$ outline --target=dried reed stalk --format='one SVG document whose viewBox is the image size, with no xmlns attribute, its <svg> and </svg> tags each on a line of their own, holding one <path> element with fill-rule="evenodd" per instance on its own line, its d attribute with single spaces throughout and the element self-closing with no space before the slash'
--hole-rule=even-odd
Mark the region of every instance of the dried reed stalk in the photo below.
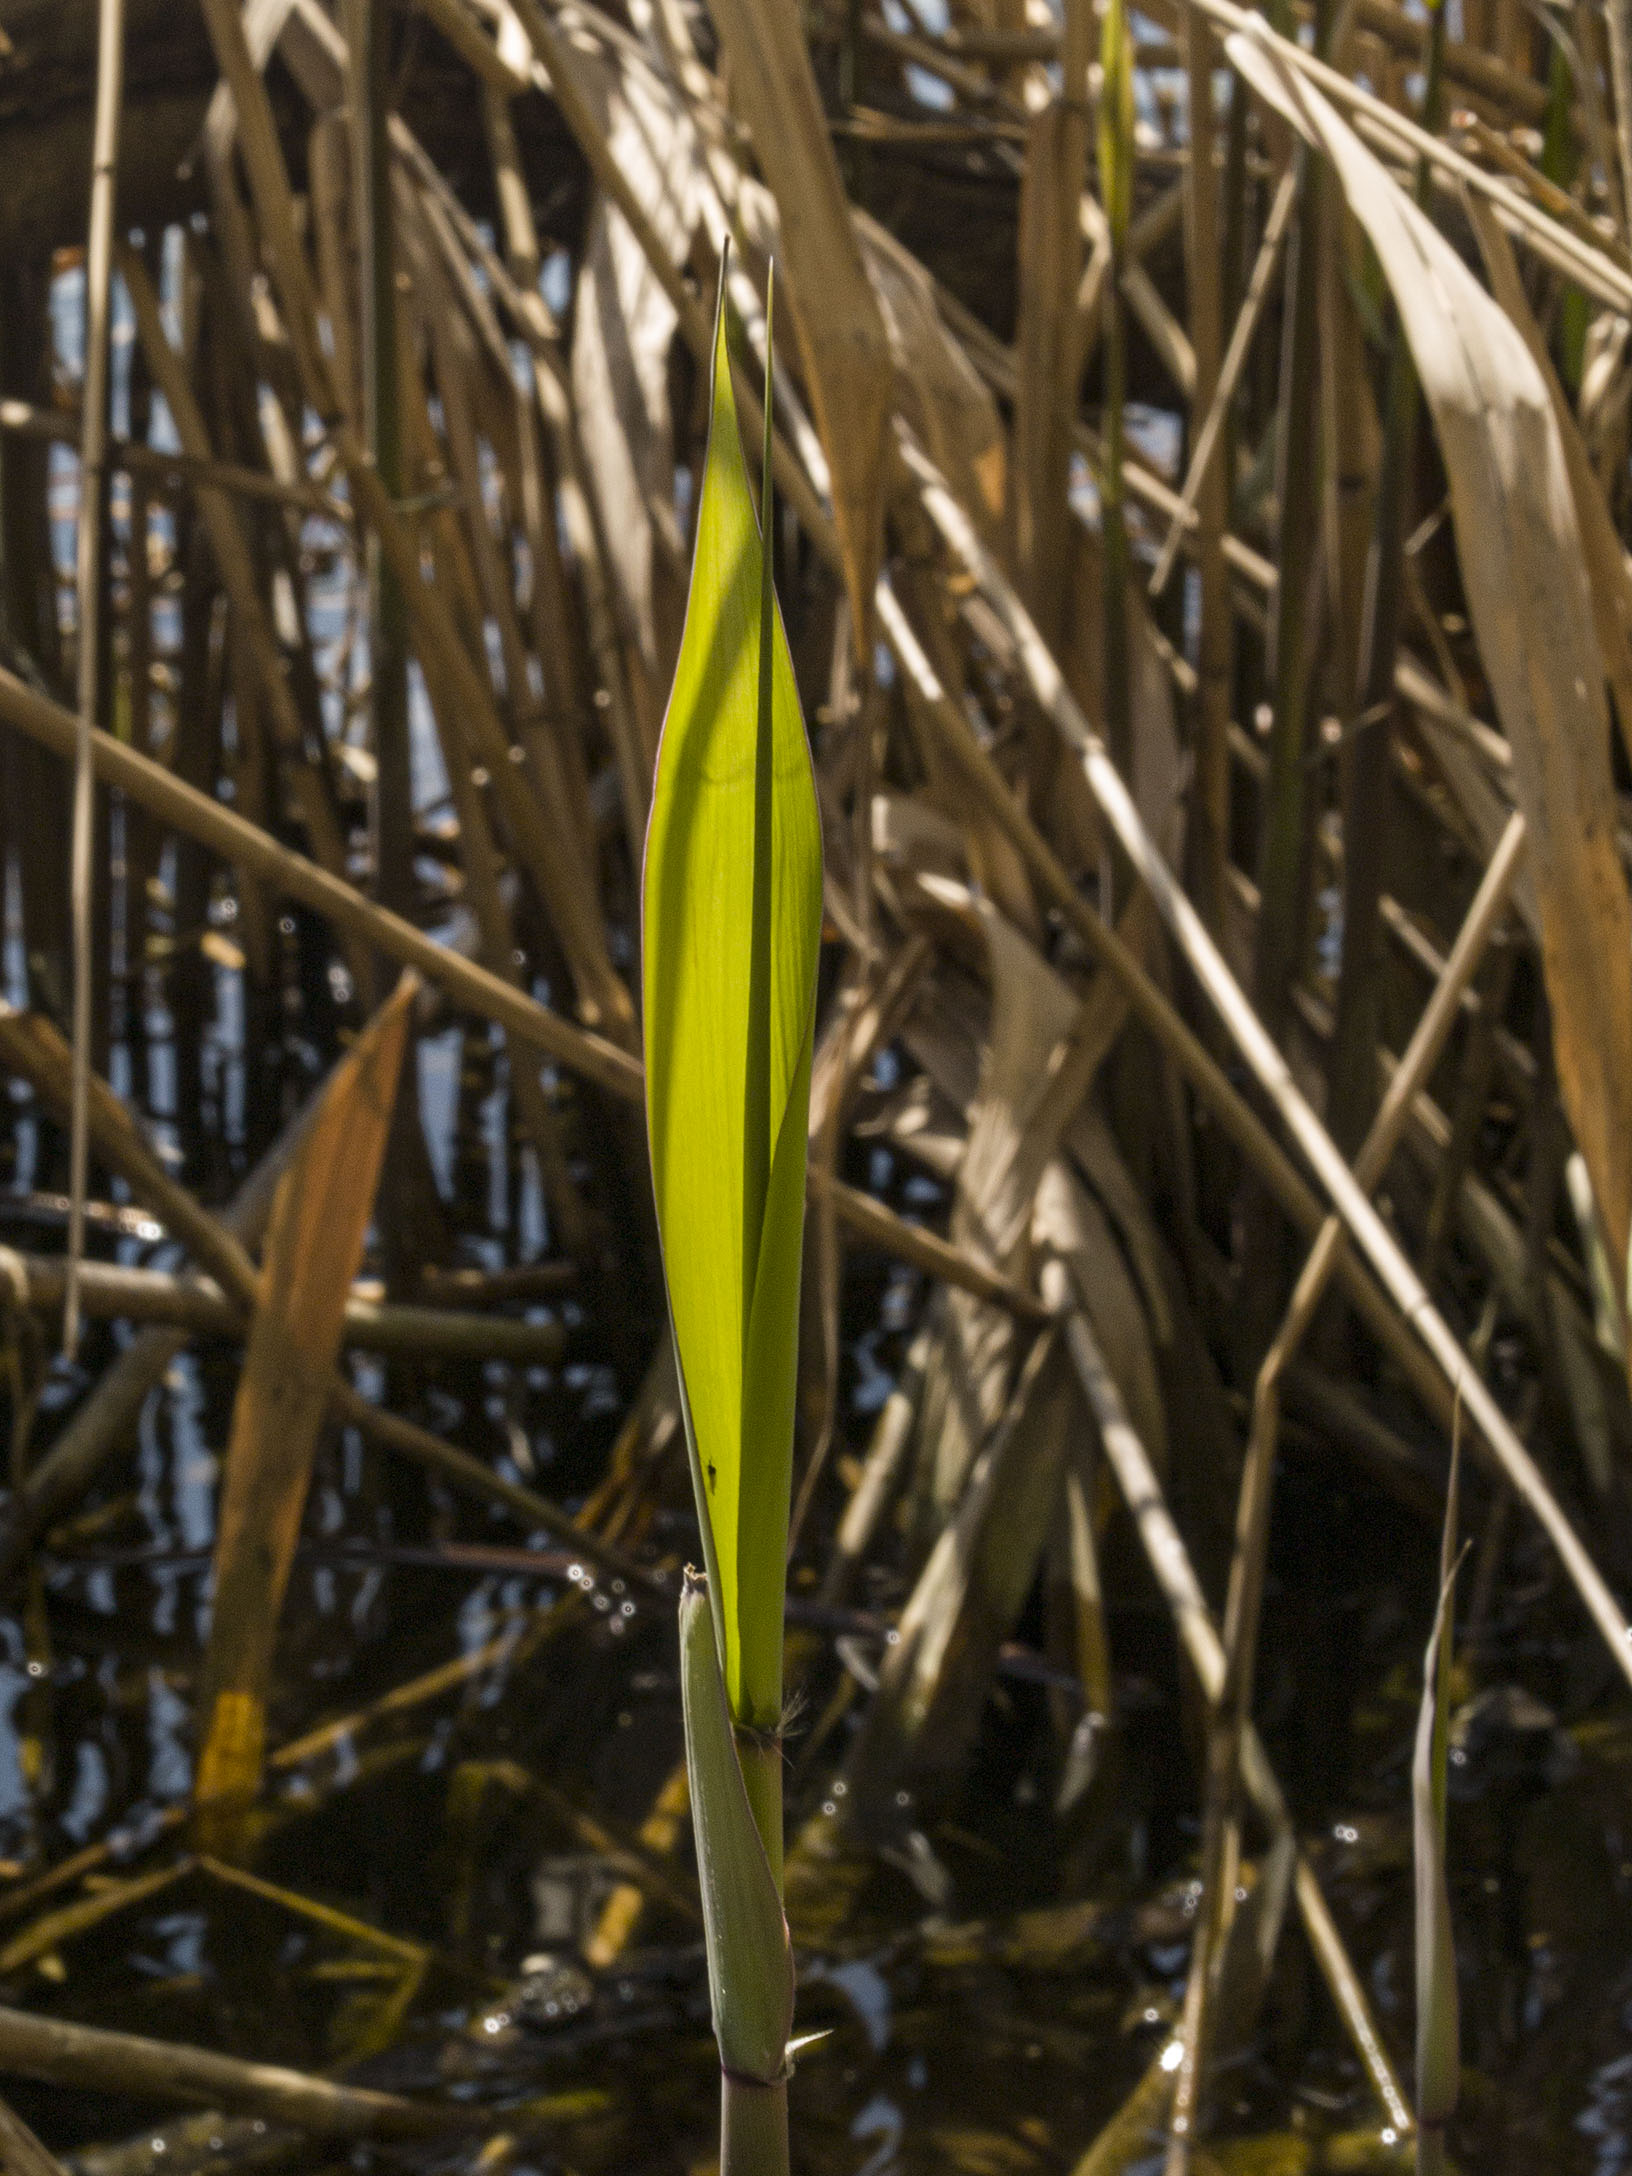
<svg viewBox="0 0 1632 2176">
<path fill-rule="evenodd" d="M 100 709 L 103 644 L 105 496 L 115 189 L 123 86 L 124 0 L 99 0 L 97 87 L 93 132 L 89 238 L 86 257 L 84 367 L 76 563 L 78 731 L 75 744 L 71 858 L 73 941 L 73 1088 L 70 1121 L 70 1215 L 63 1334 L 64 1352 L 72 1358 L 79 1336 L 77 1269 L 83 1249 L 87 1161 L 87 1097 L 91 1065 L 92 999 L 93 778 L 90 737 Z"/>
</svg>

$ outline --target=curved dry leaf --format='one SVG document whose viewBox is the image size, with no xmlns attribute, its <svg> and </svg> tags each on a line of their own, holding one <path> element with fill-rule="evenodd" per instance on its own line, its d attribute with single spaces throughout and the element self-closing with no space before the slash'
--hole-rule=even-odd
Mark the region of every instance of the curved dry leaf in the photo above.
<svg viewBox="0 0 1632 2176">
<path fill-rule="evenodd" d="M 1021 1614 L 1059 1499 L 1064 1462 L 1081 1407 L 1066 1349 L 1052 1324 L 1037 1338 L 1003 1416 L 977 1462 L 953 1518 L 939 1538 L 900 1617 L 899 1637 L 887 1652 L 877 1692 L 847 1763 L 848 1784 L 863 1818 L 887 1809 L 900 1782 L 954 1775 L 974 1733 L 1002 1644 Z"/>
<path fill-rule="evenodd" d="M 1001 526 L 1005 492 L 1006 446 L 1003 425 L 990 390 L 941 319 L 930 274 L 894 236 L 865 213 L 856 212 L 855 221 L 867 269 L 880 307 L 895 368 L 896 403 L 992 542 Z"/>
<path fill-rule="evenodd" d="M 1581 433 L 1556 374 L 1521 280 L 1511 244 L 1487 202 L 1464 190 L 1463 205 L 1481 249 L 1493 293 L 1521 335 L 1549 395 L 1563 451 L 1583 547 L 1604 674 L 1612 690 L 1623 736 L 1632 750 L 1632 572 Z"/>
<path fill-rule="evenodd" d="M 1616 850 L 1607 717 L 1590 592 L 1565 458 L 1548 392 L 1518 331 L 1453 250 L 1318 91 L 1292 73 L 1263 37 L 1237 32 L 1226 43 L 1233 65 L 1329 159 L 1387 277 L 1436 428 L 1450 486 L 1454 528 L 1472 625 L 1513 759 L 1514 788 L 1529 827 L 1561 1094 L 1615 1255 L 1625 1257 L 1632 1212 L 1632 945 L 1632 912 Z"/>
<path fill-rule="evenodd" d="M 1112 1047 L 1123 1009 L 1119 993 L 1096 984 L 1085 1005 L 988 898 L 954 882 L 925 876 L 919 887 L 943 909 L 980 932 L 987 952 L 992 1000 L 952 1220 L 952 1234 L 960 1245 L 1012 1276 L 1024 1276 L 1044 1173 L 1088 1092 L 1096 1062 Z M 932 1373 L 923 1408 L 924 1438 L 933 1447 L 934 1495 L 942 1511 L 949 1510 L 1003 1402 L 1016 1331 L 1008 1314 L 964 1294 L 947 1294 L 952 1381 Z M 1090 1205 L 1097 1229 L 1083 1244 L 1095 1257 L 1096 1289 L 1113 1324 L 1119 1375 L 1152 1442 L 1166 1441 L 1158 1373 L 1145 1306 L 1108 1226 Z M 1052 1094 L 1055 1052 L 1086 1027 L 1085 1063 L 1073 1072 L 1079 1095 L 1067 1102 Z"/>
<path fill-rule="evenodd" d="M 1159 1471 L 1166 1469 L 1168 1440 L 1165 1409 L 1150 1327 L 1138 1289 L 1129 1273 L 1111 1226 L 1099 1204 L 1060 1158 L 1048 1165 L 1037 1191 L 1032 1230 L 1038 1245 L 1059 1256 L 1069 1267 L 1130 1418 Z"/>
</svg>

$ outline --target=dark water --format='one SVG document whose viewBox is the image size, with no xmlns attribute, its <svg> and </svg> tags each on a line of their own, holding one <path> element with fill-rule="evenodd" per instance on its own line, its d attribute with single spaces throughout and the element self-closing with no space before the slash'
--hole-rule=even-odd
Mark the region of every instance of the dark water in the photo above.
<svg viewBox="0 0 1632 2176">
<path fill-rule="evenodd" d="M 715 2086 L 696 1927 L 684 1911 L 653 1902 L 615 1964 L 587 1972 L 579 1959 L 616 1879 L 574 1813 L 632 1835 L 681 1752 L 669 1609 L 546 1554 L 538 1575 L 395 1560 L 439 1541 L 517 1546 L 513 1528 L 390 1470 L 343 1437 L 323 1447 L 282 1630 L 273 1742 L 285 1743 L 456 1657 L 486 1657 L 466 1680 L 414 1708 L 355 1727 L 278 1778 L 258 1874 L 367 1923 L 349 1932 L 194 1868 L 0 1973 L 7 1995 L 32 2007 L 308 2068 L 361 2063 L 360 2076 L 479 2101 L 520 2165 L 545 2170 L 683 2171 L 709 2159 Z M 1195 1892 L 1194 1718 L 1155 1593 L 1114 1528 L 1108 1561 L 1118 1714 L 1089 1814 L 1062 1826 L 1049 1811 L 1060 1760 L 1046 1687 L 1013 1673 L 999 1683 L 963 1790 L 881 1859 L 831 1869 L 801 1957 L 800 2030 L 829 2033 L 804 2057 L 792 2090 L 799 2167 L 849 2172 L 1069 2169 L 1165 2044 L 1182 1994 Z M 1451 1833 L 1465 2013 L 1465 2166 L 1609 2173 L 1632 2164 L 1632 1837 L 1625 1824 L 1632 1741 L 1568 1620 L 1554 1621 L 1546 1562 L 1515 1533 L 1480 1633 L 1479 1695 L 1460 1720 Z M 208 1346 L 177 1361 L 144 1408 L 138 1446 L 46 1558 L 29 1617 L 0 1619 L 0 1849 L 13 1885 L 68 1852 L 113 1839 L 102 1878 L 119 1883 L 173 1861 L 180 1832 L 162 1827 L 190 1790 L 192 1693 L 206 1625 L 215 1485 L 236 1379 L 232 1352 Z M 1293 1436 L 1281 1484 L 1261 1705 L 1263 1728 L 1403 2076 L 1412 2027 L 1407 1769 L 1433 1549 L 1423 1525 L 1362 1488 L 1336 1455 Z M 1245 2171 L 1401 2166 L 1291 1915 L 1257 2029 L 1222 2081 L 1215 2166 Z M 633 1391 L 570 1299 L 568 1359 L 556 1370 L 446 1369 L 415 1378 L 422 1410 L 457 1439 L 573 1502 L 597 1479 Z M 492 1265 L 530 1252 L 528 1189 L 507 1166 L 501 1073 L 476 1141 L 439 1145 L 463 1179 L 467 1253 Z M 848 1290 L 844 1433 L 862 1443 L 918 1311 L 913 1280 L 861 1274 Z M 830 1639 L 815 1638 L 790 1753 L 793 1828 L 832 1801 L 845 1726 L 811 1760 L 806 1742 L 840 1675 Z M 18 2086 L 17 2103 L 59 2150 L 132 2134 L 152 2115 L 138 2103 Z M 683 1478 L 671 1460 L 647 1546 L 672 1557 L 688 1546 Z M 344 2148 L 354 2165 L 425 2157 L 422 2149 Z M 83 1359 L 93 1372 L 117 1340 L 97 1327 Z M 335 2166 L 336 2149 L 306 2145 L 297 2166 Z M 10 1915 L 0 1942 L 15 1942 L 34 1915 Z M 869 1602 L 900 1601 L 884 1577 Z"/>
</svg>

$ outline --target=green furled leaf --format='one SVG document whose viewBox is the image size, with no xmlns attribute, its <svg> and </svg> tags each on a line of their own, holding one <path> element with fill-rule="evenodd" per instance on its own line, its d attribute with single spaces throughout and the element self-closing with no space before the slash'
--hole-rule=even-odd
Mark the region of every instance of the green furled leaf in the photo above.
<svg viewBox="0 0 1632 2176">
<path fill-rule="evenodd" d="M 747 1794 L 728 1710 L 709 1604 L 702 1581 L 687 1572 L 679 1609 L 683 1716 L 714 2027 L 724 2067 L 742 2077 L 771 2083 L 785 2074 L 795 1995 L 794 1963 L 784 1910 Z"/>
<path fill-rule="evenodd" d="M 1460 2024 L 1455 1952 L 1446 1866 L 1446 1791 L 1450 1658 L 1456 1563 L 1454 1552 L 1457 1511 L 1457 1451 L 1454 1441 L 1441 1560 L 1441 1588 L 1432 1635 L 1427 1648 L 1412 1775 L 1414 1850 L 1419 2168 L 1442 2166 L 1444 2126 L 1456 2107 L 1460 2080 Z"/>
<path fill-rule="evenodd" d="M 780 1723 L 782 1627 L 809 1089 L 823 879 L 815 786 L 785 634 L 775 607 L 741 446 L 727 360 L 722 284 L 715 339 L 711 421 L 684 634 L 660 746 L 646 850 L 643 910 L 646 1091 L 654 1186 L 688 1432 L 729 1706 L 737 1722 L 772 1730 Z"/>
<path fill-rule="evenodd" d="M 1101 29 L 1102 86 L 1098 119 L 1098 147 L 1101 193 L 1110 233 L 1119 250 L 1126 243 L 1131 219 L 1135 114 L 1132 58 L 1124 0 L 1106 0 Z"/>
</svg>

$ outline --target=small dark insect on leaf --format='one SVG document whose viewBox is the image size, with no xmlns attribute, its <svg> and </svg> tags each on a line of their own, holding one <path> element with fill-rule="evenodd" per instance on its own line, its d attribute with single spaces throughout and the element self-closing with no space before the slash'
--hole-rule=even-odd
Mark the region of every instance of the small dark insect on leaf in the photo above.
<svg viewBox="0 0 1632 2176">
<path fill-rule="evenodd" d="M 707 1466 L 707 1476 L 710 1493 L 714 1492 L 716 1484 L 716 1465 L 711 1461 Z"/>
</svg>

